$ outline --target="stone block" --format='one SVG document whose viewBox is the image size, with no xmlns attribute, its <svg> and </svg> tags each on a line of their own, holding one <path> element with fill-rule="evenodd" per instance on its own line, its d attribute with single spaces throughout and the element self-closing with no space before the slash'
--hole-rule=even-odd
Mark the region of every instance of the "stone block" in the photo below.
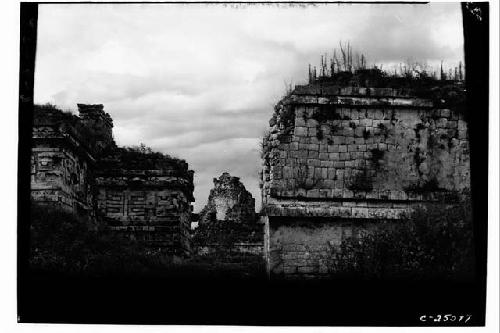
<svg viewBox="0 0 500 333">
<path fill-rule="evenodd" d="M 466 131 L 467 129 L 467 124 L 466 122 L 462 120 L 458 120 L 457 122 L 457 126 L 459 131 Z"/>
<path fill-rule="evenodd" d="M 316 144 L 312 143 L 311 145 L 310 143 L 308 149 L 311 150 L 319 152 L 319 144 Z"/>
<path fill-rule="evenodd" d="M 358 145 L 365 144 L 366 144 L 366 140 L 363 138 L 358 138 L 354 139 L 354 144 Z"/>
<path fill-rule="evenodd" d="M 345 140 L 345 144 L 346 146 L 351 145 L 356 143 L 356 138 L 352 137 L 346 137 Z"/>
<path fill-rule="evenodd" d="M 339 160 L 340 156 L 340 154 L 338 153 L 329 153 L 328 158 L 331 160 L 335 160 L 333 161 Z"/>
<path fill-rule="evenodd" d="M 319 189 L 312 189 L 307 191 L 306 197 L 311 198 L 318 198 L 319 196 Z"/>
<path fill-rule="evenodd" d="M 328 145 L 327 147 L 327 151 L 330 152 L 339 152 L 339 145 L 335 144 L 333 145 Z"/>
<path fill-rule="evenodd" d="M 328 153 L 324 153 L 323 152 L 319 153 L 319 156 L 318 156 L 320 160 L 327 160 L 329 159 L 329 155 Z"/>
<path fill-rule="evenodd" d="M 342 131 L 342 135 L 347 137 L 351 137 L 354 136 L 354 131 L 353 129 L 349 127 L 345 127 Z"/>
<path fill-rule="evenodd" d="M 344 168 L 345 166 L 345 162 L 343 161 L 339 161 L 341 160 L 337 161 L 337 160 L 335 161 L 334 162 L 334 167 L 337 168 Z M 339 158 L 340 160 L 340 157 Z"/>
<path fill-rule="evenodd" d="M 357 110 L 353 109 L 352 109 L 349 114 L 351 119 L 356 120 L 359 118 L 359 114 Z"/>
<path fill-rule="evenodd" d="M 452 120 L 448 120 L 446 126 L 449 129 L 453 129 L 457 128 L 458 122 L 459 121 Z"/>
<path fill-rule="evenodd" d="M 360 126 L 367 127 L 372 126 L 372 119 L 366 118 L 362 119 L 360 119 Z"/>
<path fill-rule="evenodd" d="M 335 187 L 335 183 L 334 180 L 330 179 L 324 179 L 326 180 L 322 180 L 322 187 L 326 189 L 330 189 Z M 331 197 L 330 193 L 328 193 L 328 197 Z"/>
<path fill-rule="evenodd" d="M 307 127 L 295 127 L 294 131 L 294 135 L 299 136 L 304 136 L 304 137 L 308 135 L 308 131 Z"/>
<path fill-rule="evenodd" d="M 323 167 L 333 167 L 334 165 L 334 161 L 330 160 L 321 160 L 320 162 L 320 166 Z"/>
<path fill-rule="evenodd" d="M 445 118 L 439 118 L 435 123 L 437 128 L 446 128 L 447 122 L 448 120 Z"/>
<path fill-rule="evenodd" d="M 441 109 L 439 113 L 440 117 L 449 118 L 451 114 L 451 111 L 448 109 Z"/>
<path fill-rule="evenodd" d="M 384 114 L 382 110 L 378 109 L 376 109 L 373 114 L 373 119 L 380 120 L 384 118 Z M 375 124 L 374 126 L 376 126 Z"/>
<path fill-rule="evenodd" d="M 312 144 L 318 144 L 318 145 L 322 142 L 315 136 L 311 136 L 313 137 L 309 137 L 309 142 Z"/>
<path fill-rule="evenodd" d="M 315 128 L 319 125 L 318 121 L 312 118 L 308 118 L 306 121 L 306 126 L 310 128 Z"/>
<path fill-rule="evenodd" d="M 299 150 L 298 153 L 298 158 L 308 158 L 308 151 L 306 150 Z"/>
<path fill-rule="evenodd" d="M 339 145 L 339 150 L 340 148 L 345 142 L 345 137 L 341 136 L 333 136 L 333 140 L 334 144 Z"/>
<path fill-rule="evenodd" d="M 311 167 L 319 167 L 321 164 L 320 160 L 312 158 L 308 158 L 310 159 L 307 159 L 307 165 Z"/>
<path fill-rule="evenodd" d="M 319 156 L 319 152 L 317 151 L 309 150 L 308 153 L 308 158 L 317 159 Z"/>
</svg>

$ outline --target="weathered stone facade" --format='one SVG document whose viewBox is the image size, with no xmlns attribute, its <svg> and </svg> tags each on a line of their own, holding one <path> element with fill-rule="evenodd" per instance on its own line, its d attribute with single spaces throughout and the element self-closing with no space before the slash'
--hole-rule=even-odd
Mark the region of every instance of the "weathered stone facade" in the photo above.
<svg viewBox="0 0 500 333">
<path fill-rule="evenodd" d="M 232 177 L 229 173 L 225 172 L 218 178 L 213 178 L 214 187 L 210 192 L 207 204 L 200 214 L 200 224 L 211 222 L 211 220 L 229 220 L 238 223 L 247 223 L 255 221 L 255 200 L 240 181 L 238 177 Z"/>
<path fill-rule="evenodd" d="M 103 109 L 103 105 L 88 105 L 78 104 L 80 117 L 58 110 L 52 106 L 37 106 L 35 110 L 33 137 L 31 183 L 31 196 L 33 201 L 45 204 L 54 205 L 77 214 L 89 216 L 95 222 L 104 223 L 113 230 L 141 241 L 148 246 L 173 254 L 185 255 L 190 253 L 190 238 L 189 233 L 193 196 L 193 171 L 189 170 L 187 162 L 149 151 L 139 151 L 123 148 L 117 148 L 112 135 L 113 120 Z"/>
<path fill-rule="evenodd" d="M 416 97 L 411 91 L 398 89 L 341 87 L 324 84 L 314 83 L 307 86 L 297 86 L 294 91 L 278 103 L 270 123 L 270 131 L 263 143 L 262 195 L 266 226 L 265 250 L 268 268 L 272 274 L 288 276 L 317 276 L 327 272 L 326 259 L 331 249 L 340 244 L 342 238 L 373 227 L 381 220 L 401 220 L 411 212 L 414 205 L 453 196 L 468 190 L 470 185 L 467 125 L 458 108 L 449 108 L 444 104 L 439 106 L 431 99 Z"/>
<path fill-rule="evenodd" d="M 93 215 L 93 198 L 91 169 L 95 161 L 91 153 L 90 145 L 82 142 L 79 138 L 77 117 L 47 108 L 43 108 L 35 110 L 34 125 L 32 136 L 31 173 L 31 196 L 33 200 L 43 204 L 53 205 L 76 214 L 89 216 Z"/>
<path fill-rule="evenodd" d="M 168 159 L 160 159 L 156 161 L 148 161 L 150 165 L 130 165 L 123 161 L 130 152 L 124 152 L 108 156 L 99 162 L 100 167 L 96 173 L 96 182 L 98 213 L 105 218 L 111 229 L 145 242 L 149 247 L 163 250 L 175 254 L 186 255 L 190 253 L 190 230 L 193 196 L 193 178 L 194 172 L 188 169 L 188 164 L 183 161 Z"/>
<path fill-rule="evenodd" d="M 258 222 L 258 218 L 255 212 L 255 200 L 242 183 L 238 177 L 233 177 L 225 171 L 220 177 L 213 179 L 214 187 L 210 192 L 207 204 L 200 213 L 200 224 L 195 230 L 193 239 L 196 253 L 200 255 L 213 255 L 241 260 L 248 260 L 248 255 L 263 258 L 263 225 Z"/>
<path fill-rule="evenodd" d="M 93 139 L 95 142 L 94 152 L 98 154 L 104 150 L 116 147 L 113 137 L 112 128 L 113 130 L 113 122 L 111 117 L 108 113 L 104 112 L 104 106 L 101 104 L 90 105 L 84 104 L 77 104 L 80 118 L 83 124 L 88 128 L 92 128 L 93 132 Z"/>
</svg>

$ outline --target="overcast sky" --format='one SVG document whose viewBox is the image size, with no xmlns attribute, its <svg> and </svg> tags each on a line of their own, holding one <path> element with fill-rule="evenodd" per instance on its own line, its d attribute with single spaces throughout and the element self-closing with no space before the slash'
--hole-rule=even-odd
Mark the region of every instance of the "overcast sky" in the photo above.
<svg viewBox="0 0 500 333">
<path fill-rule="evenodd" d="M 349 40 L 356 50 L 362 51 L 371 63 L 395 64 L 409 59 L 434 65 L 442 61 L 452 67 L 463 59 L 463 42 L 460 7 L 458 3 L 435 3 L 428 5 L 318 5 L 314 6 L 260 5 L 225 6 L 221 5 L 146 5 L 102 4 L 40 5 L 35 83 L 35 103 L 51 102 L 65 109 L 76 111 L 76 103 L 103 104 L 114 120 L 114 135 L 118 145 L 136 145 L 141 142 L 159 151 L 185 159 L 195 172 L 195 211 L 199 211 L 206 203 L 213 178 L 226 171 L 235 176 L 239 176 L 260 207 L 260 191 L 258 185 L 258 173 L 260 169 L 259 142 L 272 114 L 273 107 L 286 90 L 284 82 L 305 83 L 309 63 L 318 65 L 320 55 L 331 51 L 340 42 Z"/>
</svg>

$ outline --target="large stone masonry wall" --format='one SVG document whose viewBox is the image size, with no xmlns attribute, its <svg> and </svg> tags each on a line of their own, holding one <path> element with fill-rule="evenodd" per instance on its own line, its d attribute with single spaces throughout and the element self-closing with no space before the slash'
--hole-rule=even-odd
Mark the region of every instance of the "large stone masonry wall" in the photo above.
<svg viewBox="0 0 500 333">
<path fill-rule="evenodd" d="M 451 200 L 469 189 L 470 185 L 467 125 L 457 108 L 435 107 L 434 101 L 414 97 L 407 91 L 391 89 L 321 87 L 310 85 L 296 88 L 294 92 L 278 103 L 270 123 L 270 133 L 264 140 L 262 191 L 264 212 L 267 216 L 266 250 L 269 268 L 279 267 L 276 273 L 314 275 L 322 270 L 318 257 L 305 266 L 295 265 L 289 261 L 304 259 L 306 249 L 295 260 L 292 248 L 305 249 L 312 244 L 326 246 L 325 235 L 330 235 L 335 245 L 342 234 L 350 233 L 354 226 L 369 221 L 401 220 L 411 212 L 414 205 L 437 200 Z M 290 239 L 296 238 L 292 245 L 283 247 L 285 238 Z M 282 253 L 279 259 L 270 253 Z"/>
<path fill-rule="evenodd" d="M 41 204 L 56 206 L 64 210 L 80 215 L 93 216 L 93 197 L 91 169 L 94 162 L 94 158 L 90 155 L 88 146 L 81 143 L 75 135 L 74 129 L 61 119 L 60 112 L 41 112 L 36 115 L 32 136 L 33 144 L 31 152 L 31 199 Z"/>
</svg>

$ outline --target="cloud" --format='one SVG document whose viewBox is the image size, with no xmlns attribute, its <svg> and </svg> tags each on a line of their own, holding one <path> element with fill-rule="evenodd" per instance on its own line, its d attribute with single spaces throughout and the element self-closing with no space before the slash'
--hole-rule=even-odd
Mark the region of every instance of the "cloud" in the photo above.
<svg viewBox="0 0 500 333">
<path fill-rule="evenodd" d="M 186 159 L 195 173 L 195 210 L 201 209 L 205 203 L 213 178 L 225 171 L 240 177 L 259 203 L 260 196 L 257 175 L 260 165 L 258 145 L 276 103 L 285 91 L 285 83 L 305 83 L 308 64 L 318 64 L 320 54 L 332 51 L 340 40 L 348 41 L 367 56 L 369 61 L 394 65 L 409 58 L 432 64 L 441 62 L 455 63 L 463 58 L 460 4 L 434 4 L 417 5 L 313 5 L 291 6 L 286 5 L 144 4 L 40 4 L 35 85 L 35 102 L 41 103 L 51 102 L 75 112 L 76 103 L 102 103 L 114 119 L 114 135 L 119 145 L 135 145 L 142 142 L 160 151 Z"/>
</svg>

